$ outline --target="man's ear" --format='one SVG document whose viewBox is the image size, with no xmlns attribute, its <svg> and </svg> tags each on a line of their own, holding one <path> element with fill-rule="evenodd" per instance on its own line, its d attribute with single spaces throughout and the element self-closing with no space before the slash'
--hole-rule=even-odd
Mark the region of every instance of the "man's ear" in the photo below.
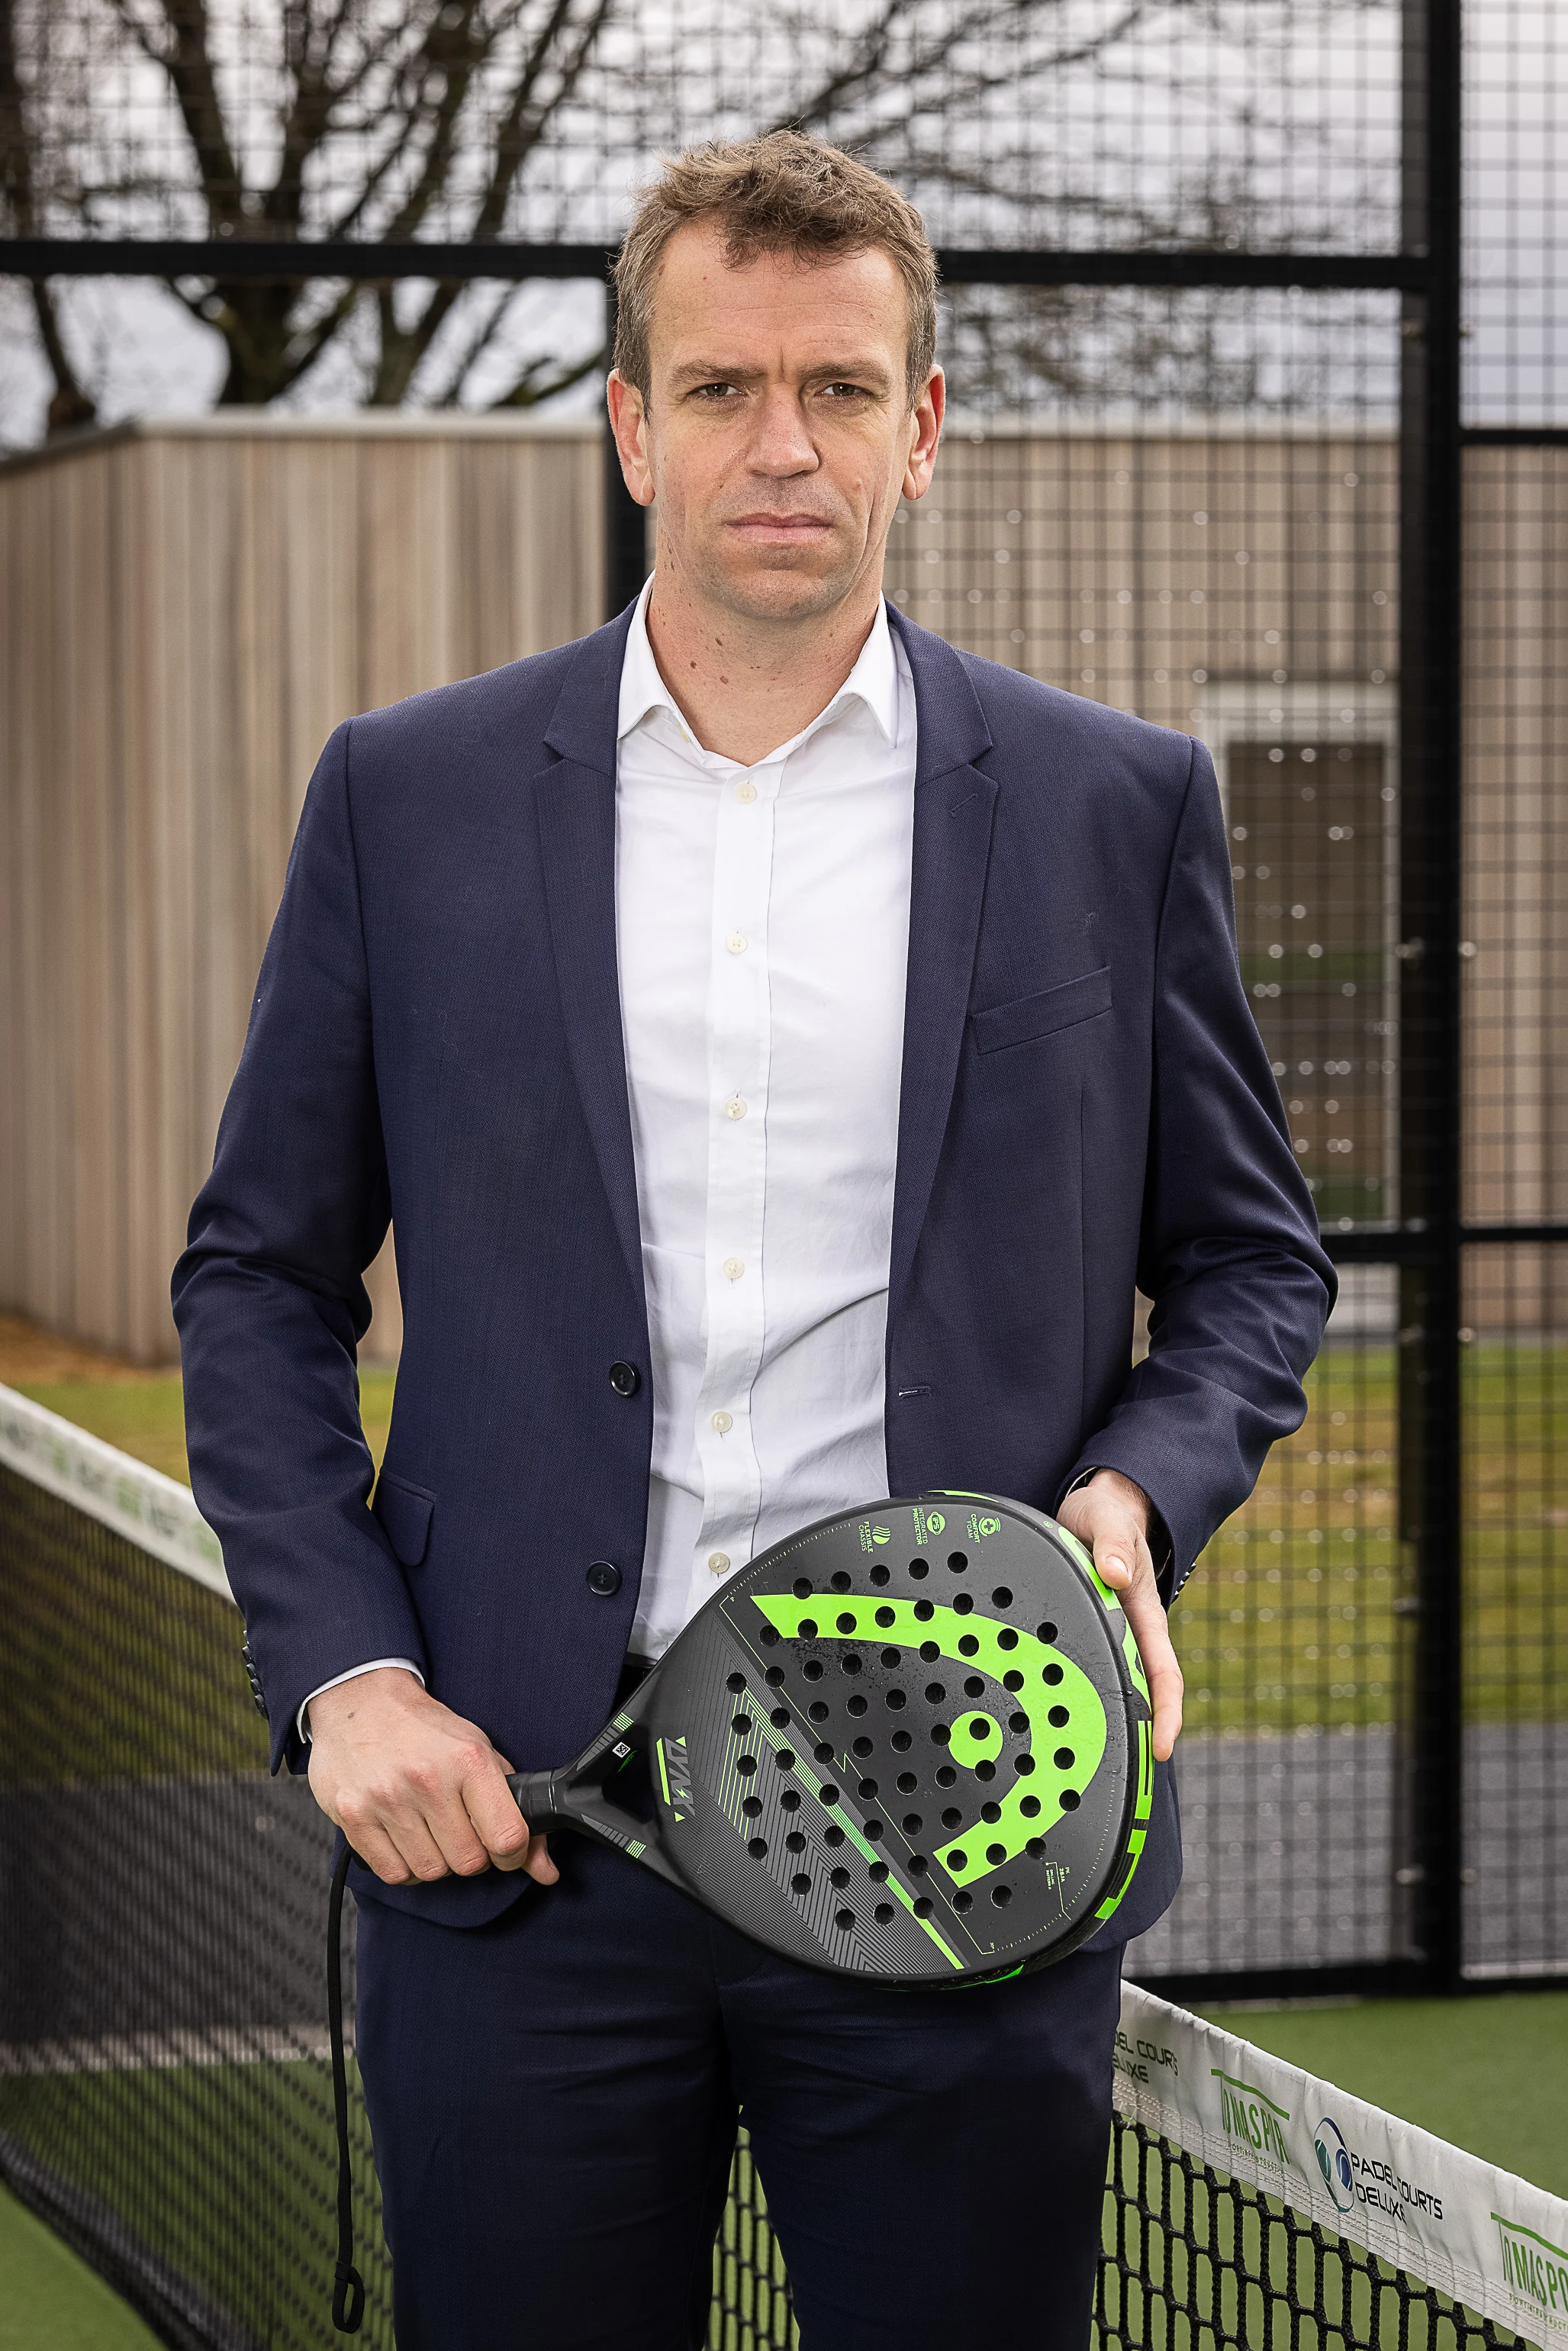
<svg viewBox="0 0 1568 2351">
<path fill-rule="evenodd" d="M 647 444 L 647 417 L 643 395 L 636 386 L 627 382 L 613 370 L 607 380 L 606 392 L 610 419 L 626 486 L 635 502 L 646 507 L 653 503 L 654 489 Z"/>
<path fill-rule="evenodd" d="M 915 434 L 904 477 L 903 495 L 915 501 L 924 496 L 931 481 L 945 412 L 945 376 L 940 369 L 935 367 L 923 391 L 914 403 Z"/>
</svg>

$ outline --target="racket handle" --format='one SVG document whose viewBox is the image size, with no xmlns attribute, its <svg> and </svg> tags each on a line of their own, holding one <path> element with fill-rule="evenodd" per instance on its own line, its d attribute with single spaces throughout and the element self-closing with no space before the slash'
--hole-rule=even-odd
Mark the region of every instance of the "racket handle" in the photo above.
<svg viewBox="0 0 1568 2351">
<path fill-rule="evenodd" d="M 554 1775 L 548 1771 L 508 1775 L 507 1784 L 532 1834 L 538 1834 L 562 1823 L 562 1816 L 555 1801 Z"/>
</svg>

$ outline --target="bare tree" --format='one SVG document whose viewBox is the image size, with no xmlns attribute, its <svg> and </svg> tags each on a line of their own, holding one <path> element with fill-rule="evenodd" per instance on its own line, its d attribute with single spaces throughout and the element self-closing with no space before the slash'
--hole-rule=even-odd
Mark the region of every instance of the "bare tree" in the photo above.
<svg viewBox="0 0 1568 2351">
<path fill-rule="evenodd" d="M 971 241 L 1235 244 L 1259 208 L 1244 193 L 1168 184 L 1157 204 L 1132 200 L 1124 170 L 1055 159 L 1030 125 L 1095 80 L 1158 81 L 1182 42 L 1223 37 L 1240 12 L 1251 41 L 1262 18 L 1365 13 L 1380 0 L 0 0 L 0 205 L 14 234 L 161 230 L 239 246 L 248 239 L 465 240 L 478 246 L 527 233 L 581 237 L 584 209 L 606 235 L 618 192 L 664 147 L 790 121 L 852 147 L 928 204 L 980 225 Z M 519 289 L 507 282 L 258 280 L 218 266 L 208 278 L 170 284 L 185 311 L 221 335 L 227 357 L 221 402 L 260 405 L 291 393 L 329 358 L 349 360 L 364 403 L 530 405 L 559 394 L 604 363 L 601 350 L 519 354 L 512 331 Z M 1053 293 L 984 298 L 958 292 L 951 309 L 971 363 L 1040 387 L 1088 389 L 1072 345 L 1083 310 Z M 41 346 L 54 381 L 50 429 L 88 420 L 94 403 L 73 363 L 51 287 L 32 289 Z M 1170 320 L 1150 335 L 1127 310 L 1124 360 L 1156 350 L 1164 374 L 1180 373 L 1181 328 Z M 1214 381 L 1211 342 L 1196 329 L 1194 382 Z M 691 55 L 694 26 L 711 45 Z"/>
<path fill-rule="evenodd" d="M 187 136 L 211 236 L 378 235 L 391 241 L 415 239 L 449 198 L 459 162 L 473 158 L 475 117 L 482 117 L 482 167 L 465 224 L 469 241 L 483 244 L 500 235 L 518 178 L 557 110 L 572 94 L 613 1 L 422 0 L 403 10 L 361 0 L 280 0 L 282 60 L 276 98 L 276 161 L 267 180 L 248 185 L 222 101 L 205 0 L 110 0 L 117 18 L 144 56 L 165 74 Z M 218 274 L 200 296 L 173 288 L 193 311 L 224 334 L 230 360 L 222 402 L 254 404 L 276 399 L 313 367 L 356 308 L 355 288 L 338 290 L 324 303 L 296 283 L 266 283 Z M 380 345 L 367 402 L 392 406 L 403 399 L 462 289 L 450 280 L 427 291 L 412 316 L 400 318 L 390 284 L 373 287 Z M 362 145 L 358 183 L 312 202 L 312 167 L 329 143 Z M 531 388 L 536 398 L 562 387 L 547 380 Z"/>
<path fill-rule="evenodd" d="M 616 0 L 276 0 L 262 21 L 224 15 L 205 0 L 54 0 L 31 78 L 20 60 L 16 0 L 0 0 L 0 193 L 12 234 L 41 233 L 36 160 L 53 127 L 57 152 L 68 144 L 43 86 L 49 44 L 58 50 L 70 17 L 85 47 L 90 31 L 121 38 L 176 116 L 184 145 L 160 187 L 157 168 L 124 169 L 113 137 L 78 139 L 90 163 L 68 184 L 53 173 L 53 213 L 90 232 L 145 212 L 149 196 L 185 220 L 187 234 L 240 245 L 248 239 L 417 239 L 437 223 L 478 245 L 499 238 L 530 159 L 575 89 Z M 305 378 L 368 305 L 376 333 L 362 397 L 372 406 L 402 402 L 466 289 L 453 280 L 401 289 L 303 279 L 262 280 L 220 267 L 201 284 L 171 280 L 170 292 L 227 346 L 222 404 L 261 404 L 279 398 Z M 41 340 L 57 385 L 50 426 L 78 422 L 92 407 L 72 372 L 48 286 L 36 287 Z M 549 399 L 599 363 L 598 351 L 571 365 L 527 364 L 499 396 L 504 403 Z M 493 344 L 502 305 L 495 305 L 427 397 L 455 400 L 473 364 Z"/>
</svg>

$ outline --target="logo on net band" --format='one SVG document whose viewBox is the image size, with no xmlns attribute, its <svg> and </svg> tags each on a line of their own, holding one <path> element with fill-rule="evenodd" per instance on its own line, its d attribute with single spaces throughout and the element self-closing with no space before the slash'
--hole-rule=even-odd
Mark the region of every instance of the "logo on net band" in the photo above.
<svg viewBox="0 0 1568 2351">
<path fill-rule="evenodd" d="M 1314 2147 L 1319 2168 L 1335 2207 L 1342 2213 L 1350 2211 L 1355 2200 L 1354 2182 L 1350 2156 L 1340 2130 L 1333 2120 L 1325 2116 L 1319 2123 L 1314 2133 Z"/>
<path fill-rule="evenodd" d="M 1503 2279 L 1513 2291 L 1560 2319 L 1568 2309 L 1568 2252 L 1531 2230 L 1494 2213 L 1490 2216 L 1498 2227 Z"/>
<path fill-rule="evenodd" d="M 1291 2113 L 1251 2085 L 1211 2066 L 1211 2074 L 1219 2084 L 1221 2126 L 1227 2136 L 1249 2148 L 1257 2157 L 1280 2168 L 1289 2168 L 1292 2163 L 1283 2129 L 1291 2121 Z"/>
<path fill-rule="evenodd" d="M 1432 2189 L 1413 2184 L 1388 2159 L 1349 2148 L 1336 2122 L 1324 2116 L 1314 2131 L 1314 2149 L 1323 2182 L 1338 2212 L 1348 2213 L 1356 2203 L 1376 2208 L 1396 2222 L 1408 2223 L 1413 2214 L 1440 2224 L 1445 2217 L 1441 2195 Z"/>
</svg>

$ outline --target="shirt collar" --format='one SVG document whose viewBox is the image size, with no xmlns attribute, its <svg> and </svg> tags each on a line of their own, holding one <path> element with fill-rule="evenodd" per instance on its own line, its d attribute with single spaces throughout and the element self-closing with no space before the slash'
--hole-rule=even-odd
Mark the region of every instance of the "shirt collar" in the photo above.
<svg viewBox="0 0 1568 2351">
<path fill-rule="evenodd" d="M 825 709 L 792 739 L 768 756 L 773 758 L 794 748 L 839 716 L 851 700 L 860 701 L 890 747 L 897 745 L 900 728 L 900 688 L 899 667 L 884 601 L 879 599 L 875 619 L 851 674 Z M 647 632 L 646 611 L 653 582 L 651 575 L 637 602 L 626 641 L 620 687 L 617 739 L 622 741 L 654 710 L 666 710 L 693 750 L 701 750 L 658 670 Z"/>
</svg>

